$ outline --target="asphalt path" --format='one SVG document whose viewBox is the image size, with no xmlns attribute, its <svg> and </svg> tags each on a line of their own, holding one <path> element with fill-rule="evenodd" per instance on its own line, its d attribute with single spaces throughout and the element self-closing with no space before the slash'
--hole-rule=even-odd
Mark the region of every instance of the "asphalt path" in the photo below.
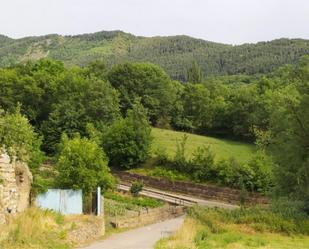
<svg viewBox="0 0 309 249">
<path fill-rule="evenodd" d="M 178 230 L 182 225 L 184 220 L 184 216 L 172 219 L 161 222 L 143 227 L 138 228 L 125 232 L 113 235 L 104 240 L 96 242 L 89 246 L 81 248 L 79 249 L 153 249 L 156 242 L 162 238 L 170 236 Z"/>
</svg>

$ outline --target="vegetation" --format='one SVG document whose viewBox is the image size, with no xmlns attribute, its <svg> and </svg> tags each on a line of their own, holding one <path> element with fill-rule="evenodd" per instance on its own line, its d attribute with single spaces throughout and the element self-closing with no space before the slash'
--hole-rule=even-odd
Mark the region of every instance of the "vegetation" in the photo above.
<svg viewBox="0 0 309 249">
<path fill-rule="evenodd" d="M 94 191 L 99 186 L 103 189 L 107 189 L 113 187 L 115 181 L 109 171 L 107 159 L 102 150 L 96 143 L 84 138 L 77 137 L 69 140 L 66 136 L 63 136 L 56 167 L 59 173 L 57 177 L 57 185 L 63 188 L 83 189 L 83 194 L 88 194 Z"/>
<path fill-rule="evenodd" d="M 275 189 L 274 194 L 309 203 L 308 148 L 308 74 L 309 60 L 307 55 L 299 60 L 298 64 L 284 66 L 269 73 L 275 67 L 284 62 L 296 62 L 308 48 L 308 42 L 301 40 L 280 40 L 252 45 L 232 46 L 205 42 L 185 37 L 168 38 L 139 38 L 118 32 L 71 37 L 69 43 L 74 43 L 75 53 L 62 49 L 58 51 L 63 60 L 73 60 L 75 54 L 86 47 L 96 54 L 113 55 L 113 59 L 106 61 L 107 65 L 87 54 L 92 63 L 80 63 L 84 66 L 65 67 L 63 63 L 45 59 L 0 69 L 0 106 L 5 110 L 1 128 L 1 145 L 7 145 L 7 149 L 15 153 L 14 146 L 27 148 L 27 157 L 31 158 L 35 153 L 38 165 L 40 152 L 39 148 L 52 157 L 58 156 L 58 167 L 64 182 L 59 181 L 59 186 L 80 187 L 89 192 L 96 185 L 110 186 L 104 176 L 109 176 L 107 162 L 111 168 L 130 169 L 138 166 L 150 159 L 151 125 L 207 136 L 189 135 L 181 142 L 182 133 L 153 129 L 155 139 L 152 152 L 161 152 L 155 173 L 173 178 L 185 178 L 198 182 L 208 181 L 252 191 L 266 192 Z M 134 61 L 151 57 L 158 65 L 161 59 L 177 67 L 188 59 L 188 53 L 194 56 L 194 64 L 190 56 L 190 65 L 175 76 L 182 79 L 183 71 L 191 77 L 193 82 L 184 83 L 173 80 L 159 66 L 147 63 L 128 62 L 126 55 L 137 52 Z M 15 47 L 17 53 L 23 54 L 23 47 L 31 45 L 34 40 L 43 51 L 52 45 L 58 49 L 58 36 L 49 36 L 46 44 L 46 37 L 33 38 L 17 40 L 15 45 L 10 43 L 15 41 L 2 38 L 0 54 Z M 114 65 L 118 55 L 113 48 L 116 43 L 122 50 L 122 64 Z M 257 144 L 256 155 L 254 145 L 211 138 L 209 135 Z M 216 63 L 203 64 L 209 57 L 216 56 Z M 31 143 L 33 136 L 37 138 L 35 131 L 41 136 L 42 142 L 40 147 L 40 138 Z M 66 144 L 61 144 L 63 133 L 68 135 Z M 76 174 L 80 185 L 68 178 Z M 169 61 L 166 56 L 178 54 L 183 52 Z M 10 134 L 17 139 L 15 144 L 8 144 L 12 140 Z M 50 49 L 50 56 L 56 56 L 56 50 Z M 22 125 L 21 133 L 17 133 L 17 124 Z M 232 73 L 246 73 L 246 75 L 227 75 Z M 134 46 L 141 41 L 139 49 Z M 15 114 L 20 105 L 20 114 Z M 90 182 L 85 181 L 89 173 Z M 3 63 L 11 61 L 8 57 Z M 166 147 L 167 153 L 161 153 Z M 62 42 L 67 43 L 66 36 Z M 264 74 L 251 75 L 256 72 Z M 174 72 L 173 66 L 168 69 Z M 308 211 L 308 205 L 303 207 Z"/>
<path fill-rule="evenodd" d="M 35 133 L 34 129 L 29 122 L 26 117 L 20 114 L 19 107 L 12 113 L 5 113 L 0 108 L 0 153 L 7 152 L 12 160 L 19 160 L 28 163 L 34 179 L 33 185 L 32 192 L 35 196 L 39 192 L 45 191 L 46 187 L 45 183 L 41 179 L 39 173 L 39 168 L 41 164 L 44 159 L 44 154 L 40 151 L 41 140 L 37 133 Z"/>
<path fill-rule="evenodd" d="M 166 73 L 158 66 L 152 64 L 138 63 L 127 63 L 114 66 L 108 74 L 108 78 L 114 88 L 115 87 L 120 93 L 120 102 L 123 113 L 126 113 L 128 109 L 131 109 L 136 99 L 139 98 L 142 104 L 147 110 L 149 119 L 153 125 L 164 122 L 168 123 L 168 117 L 170 116 L 176 97 L 176 90 L 174 84 Z"/>
<path fill-rule="evenodd" d="M 134 196 L 138 196 L 139 194 L 143 189 L 144 184 L 143 181 L 136 181 L 132 182 L 130 189 L 130 193 Z"/>
<path fill-rule="evenodd" d="M 69 249 L 73 247 L 75 241 L 69 241 L 67 236 L 69 232 L 73 230 L 78 226 L 77 224 L 81 225 L 85 222 L 93 221 L 96 218 L 87 216 L 81 217 L 73 217 L 67 218 L 58 213 L 56 213 L 46 210 L 42 210 L 34 208 L 30 208 L 13 219 L 10 220 L 9 223 L 0 227 L 1 231 L 0 248 L 11 249 L 23 249 L 34 248 L 47 249 L 51 248 L 56 249 Z"/>
<path fill-rule="evenodd" d="M 288 249 L 297 248 L 304 248 L 308 247 L 309 223 L 309 217 L 298 209 L 296 214 L 291 212 L 293 204 L 289 203 L 290 208 L 282 210 L 265 209 L 256 207 L 248 209 L 225 210 L 219 209 L 208 209 L 195 207 L 190 210 L 189 215 L 181 229 L 174 235 L 167 239 L 163 239 L 157 243 L 156 248 L 161 249 L 195 248 L 199 249 L 214 248 L 284 248 Z"/>
<path fill-rule="evenodd" d="M 162 202 L 158 200 L 146 197 L 138 196 L 140 197 L 133 197 L 129 195 L 126 195 L 115 192 L 105 192 L 104 195 L 105 198 L 116 201 L 120 203 L 122 203 L 126 204 L 128 209 L 129 209 L 130 206 L 134 208 L 134 206 L 136 206 L 146 208 L 154 208 L 159 207 L 163 205 L 163 202 Z"/>
<path fill-rule="evenodd" d="M 147 38 L 143 37 L 138 37 L 119 31 L 113 31 L 109 32 L 103 31 L 97 33 L 73 36 L 50 35 L 38 37 L 29 37 L 15 40 L 7 37 L 1 36 L 0 41 L 0 66 L 10 66 L 17 62 L 23 62 L 29 59 L 38 59 L 47 57 L 53 59 L 64 61 L 68 65 L 84 65 L 96 60 L 103 60 L 107 62 L 111 65 L 120 63 L 125 61 L 146 62 L 156 63 L 166 70 L 173 79 L 184 81 L 189 81 L 187 77 L 187 70 L 191 67 L 193 59 L 199 64 L 204 75 L 250 74 L 267 73 L 272 71 L 282 65 L 297 63 L 298 59 L 302 56 L 309 53 L 309 45 L 307 40 L 297 39 L 280 39 L 267 42 L 260 42 L 256 44 L 246 44 L 235 46 L 211 42 L 184 36 L 158 37 Z"/>
<path fill-rule="evenodd" d="M 145 110 L 138 102 L 133 105 L 133 109 L 128 111 L 126 118 L 120 119 L 114 122 L 103 134 L 103 147 L 107 154 L 110 159 L 110 165 L 116 168 L 128 169 L 136 166 L 146 160 L 149 154 L 151 143 L 151 128 L 148 121 Z"/>
<path fill-rule="evenodd" d="M 155 155 L 163 151 L 166 153 L 169 158 L 174 158 L 177 148 L 177 141 L 181 141 L 184 136 L 187 136 L 185 155 L 187 159 L 192 158 L 194 151 L 196 151 L 198 147 L 210 146 L 212 152 L 216 154 L 215 160 L 227 159 L 232 156 L 239 162 L 247 162 L 254 154 L 256 150 L 255 146 L 251 144 L 247 143 L 211 137 L 170 130 L 161 129 L 157 128 L 153 128 L 152 131 L 153 140 L 152 149 L 152 154 Z"/>
<path fill-rule="evenodd" d="M 270 191 L 274 183 L 273 174 L 274 164 L 269 156 L 264 151 L 256 151 L 247 162 L 240 162 L 232 157 L 226 159 L 216 160 L 216 154 L 212 151 L 210 146 L 203 146 L 197 147 L 190 157 L 186 156 L 187 142 L 189 136 L 185 134 L 182 139 L 175 144 L 176 150 L 174 157 L 169 157 L 164 150 L 159 151 L 154 159 L 150 161 L 141 168 L 134 170 L 130 170 L 131 172 L 138 173 L 150 176 L 168 179 L 172 181 L 190 181 L 200 183 L 213 183 L 225 186 L 229 186 L 243 190 L 266 193 Z"/>
</svg>

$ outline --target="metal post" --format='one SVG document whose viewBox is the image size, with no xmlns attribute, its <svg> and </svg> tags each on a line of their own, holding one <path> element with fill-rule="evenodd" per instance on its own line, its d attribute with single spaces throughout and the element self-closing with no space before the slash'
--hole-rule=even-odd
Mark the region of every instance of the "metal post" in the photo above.
<svg viewBox="0 0 309 249">
<path fill-rule="evenodd" d="M 99 186 L 97 189 L 97 216 L 100 216 L 101 214 L 101 189 Z"/>
</svg>

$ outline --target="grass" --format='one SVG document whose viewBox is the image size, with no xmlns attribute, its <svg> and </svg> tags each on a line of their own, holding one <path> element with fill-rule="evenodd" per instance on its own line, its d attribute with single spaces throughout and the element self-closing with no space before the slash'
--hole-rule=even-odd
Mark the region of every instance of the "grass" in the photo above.
<svg viewBox="0 0 309 249">
<path fill-rule="evenodd" d="M 152 198 L 144 197 L 140 196 L 138 197 L 134 197 L 130 195 L 122 194 L 118 192 L 108 192 L 104 193 L 104 195 L 105 198 L 113 200 L 120 203 L 126 204 L 128 208 L 136 206 L 140 207 L 149 208 L 156 208 L 162 206 L 163 206 L 163 202 L 160 201 Z"/>
<path fill-rule="evenodd" d="M 60 249 L 66 249 L 71 248 L 65 239 L 66 230 L 63 221 L 63 217 L 58 214 L 49 211 L 45 211 L 33 208 L 32 208 L 21 214 L 15 219 L 10 220 L 8 225 L 4 225 L 3 227 L 0 227 L 1 234 L 0 239 L 0 248 L 3 249 L 43 249 L 47 248 Z"/>
<path fill-rule="evenodd" d="M 155 249 L 249 249 L 253 248 L 266 249 L 302 249 L 309 248 L 309 220 L 308 216 L 300 218 L 287 218 L 282 214 L 269 210 L 258 208 L 231 210 L 209 209 L 194 207 L 190 212 L 181 229 L 174 235 L 169 238 L 162 239 L 156 245 Z"/>
<path fill-rule="evenodd" d="M 187 157 L 190 157 L 195 150 L 199 147 L 204 146 L 210 146 L 212 151 L 216 154 L 216 160 L 225 159 L 233 157 L 240 162 L 244 162 L 248 161 L 255 151 L 255 146 L 251 144 L 216 138 L 191 134 L 187 133 L 161 129 L 157 128 L 152 128 L 152 135 L 154 139 L 152 147 L 152 153 L 155 155 L 156 151 L 165 150 L 169 157 L 174 157 L 176 150 L 177 139 L 179 142 L 185 134 L 189 135 L 188 136 L 188 140 L 186 146 Z"/>
<path fill-rule="evenodd" d="M 0 226 L 0 249 L 71 249 L 77 243 L 68 236 L 70 232 L 73 232 L 74 230 L 89 224 L 89 223 L 94 224 L 100 222 L 95 216 L 81 215 L 64 216 L 58 213 L 47 210 L 43 210 L 36 208 L 29 208 L 24 212 L 19 214 L 15 217 L 12 217 L 7 224 Z"/>
<path fill-rule="evenodd" d="M 129 170 L 130 172 L 138 174 L 167 179 L 171 181 L 183 181 L 190 182 L 195 181 L 191 176 L 186 174 L 159 164 L 156 159 L 156 155 L 162 152 L 171 159 L 175 156 L 178 141 L 180 142 L 185 134 L 189 136 L 188 137 L 185 149 L 187 159 L 190 159 L 192 155 L 198 147 L 206 146 L 210 146 L 211 151 L 215 154 L 215 160 L 216 162 L 223 159 L 228 159 L 232 157 L 240 163 L 246 163 L 254 154 L 256 150 L 254 145 L 245 143 L 222 139 L 174 131 L 156 128 L 152 128 L 153 141 L 151 151 L 153 157 L 149 159 L 140 167 Z"/>
</svg>

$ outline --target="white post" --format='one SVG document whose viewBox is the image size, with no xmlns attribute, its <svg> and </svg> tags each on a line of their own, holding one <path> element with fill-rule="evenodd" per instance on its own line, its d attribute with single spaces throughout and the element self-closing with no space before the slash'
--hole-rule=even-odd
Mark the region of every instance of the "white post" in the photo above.
<svg viewBox="0 0 309 249">
<path fill-rule="evenodd" d="M 97 189 L 97 216 L 100 216 L 101 214 L 101 189 L 99 186 Z"/>
</svg>

